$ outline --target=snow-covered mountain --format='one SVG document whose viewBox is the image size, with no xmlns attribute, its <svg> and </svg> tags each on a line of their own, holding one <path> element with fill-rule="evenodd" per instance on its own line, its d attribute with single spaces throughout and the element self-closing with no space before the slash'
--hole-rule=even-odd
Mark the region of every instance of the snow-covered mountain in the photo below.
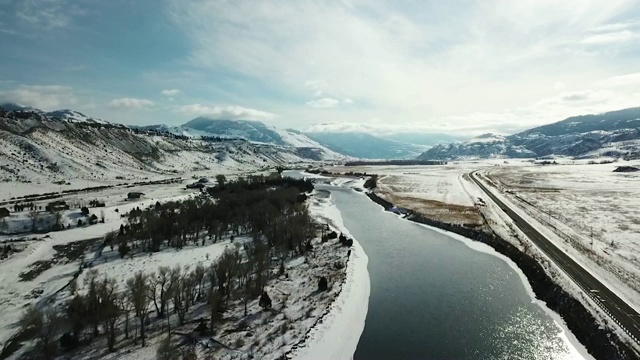
<svg viewBox="0 0 640 360">
<path fill-rule="evenodd" d="M 0 107 L 0 181 L 32 181 L 36 179 L 55 181 L 76 178 L 91 180 L 106 180 L 118 177 L 145 176 L 152 174 L 189 174 L 196 170 L 223 168 L 249 171 L 270 166 L 303 162 L 340 160 L 346 157 L 320 147 L 312 147 L 313 143 L 305 141 L 297 135 L 285 131 L 279 138 L 290 139 L 282 144 L 260 143 L 238 139 L 228 139 L 212 137 L 193 137 L 130 127 L 92 118 L 71 110 L 63 110 L 47 113 L 35 109 L 7 111 Z"/>
<path fill-rule="evenodd" d="M 420 159 L 429 160 L 435 159 L 442 160 L 482 158 L 506 157 L 517 158 L 525 158 L 535 156 L 535 154 L 523 147 L 514 145 L 509 142 L 508 138 L 495 134 L 484 134 L 466 141 L 442 145 L 438 145 L 428 150 L 419 156 Z"/>
<path fill-rule="evenodd" d="M 427 160 L 450 160 L 468 158 L 488 158 L 501 157 L 510 158 L 539 157 L 555 155 L 577 157 L 591 157 L 606 156 L 635 158 L 640 157 L 640 108 L 631 108 L 595 115 L 590 115 L 571 117 L 559 122 L 538 127 L 505 137 L 488 134 L 465 142 L 436 146 L 421 154 L 419 158 Z"/>
<path fill-rule="evenodd" d="M 83 114 L 83 113 L 69 109 L 63 109 L 50 112 L 44 113 L 44 115 L 51 119 L 55 120 L 57 119 L 64 120 L 69 122 L 86 123 L 96 123 L 107 124 L 108 122 L 100 119 L 96 119 Z"/>
<path fill-rule="evenodd" d="M 280 130 L 258 121 L 240 120 L 227 120 L 213 119 L 205 117 L 198 117 L 180 126 L 171 127 L 166 125 L 158 125 L 139 127 L 144 130 L 150 130 L 195 138 L 202 137 L 216 137 L 224 139 L 242 139 L 256 143 L 261 143 L 292 147 L 297 149 L 301 152 L 306 153 L 312 156 L 328 160 L 337 160 L 346 159 L 347 157 L 310 138 L 306 135 L 298 131 L 291 129 Z"/>
</svg>

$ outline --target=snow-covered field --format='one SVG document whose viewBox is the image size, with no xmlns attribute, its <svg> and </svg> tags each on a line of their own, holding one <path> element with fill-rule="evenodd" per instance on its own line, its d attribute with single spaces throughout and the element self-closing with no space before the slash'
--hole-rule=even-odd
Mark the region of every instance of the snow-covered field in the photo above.
<svg viewBox="0 0 640 360">
<path fill-rule="evenodd" d="M 326 358 L 328 347 L 332 349 L 331 358 L 348 359 L 353 355 L 366 317 L 369 289 L 366 256 L 356 240 L 350 252 L 334 242 L 322 243 L 316 240 L 314 257 L 295 259 L 286 263 L 287 278 L 278 278 L 269 283 L 267 289 L 278 312 L 262 312 L 256 299 L 250 303 L 248 324 L 252 331 L 235 331 L 239 321 L 243 321 L 242 306 L 238 305 L 224 315 L 228 320 L 218 340 L 237 350 L 217 352 L 216 358 L 277 358 L 285 353 L 299 359 L 313 359 Z M 14 235 L 0 235 L 0 241 L 19 241 L 25 248 L 0 262 L 0 303 L 4 311 L 0 315 L 0 343 L 6 343 L 18 329 L 17 323 L 26 305 L 52 298 L 58 305 L 70 296 L 67 286 L 78 272 L 81 263 L 91 263 L 92 270 L 116 279 L 120 286 L 137 271 L 152 273 L 162 266 L 192 268 L 199 264 L 207 266 L 220 256 L 226 249 L 238 246 L 247 239 L 239 238 L 232 243 L 228 240 L 199 247 L 188 247 L 180 251 L 169 249 L 158 253 L 137 255 L 132 258 L 120 259 L 116 250 L 105 248 L 99 256 L 92 251 L 106 233 L 117 230 L 124 221 L 121 215 L 136 207 L 144 208 L 159 202 L 180 200 L 195 195 L 197 191 L 184 189 L 184 184 L 163 184 L 131 189 L 114 188 L 92 193 L 69 195 L 63 199 L 69 204 L 84 203 L 95 198 L 106 203 L 104 208 L 90 208 L 90 213 L 104 214 L 105 222 L 46 234 L 18 236 Z M 146 348 L 126 346 L 113 354 L 107 356 L 105 346 L 99 345 L 81 357 L 92 358 L 156 359 L 156 347 L 164 336 L 151 337 Z M 339 213 L 328 197 L 318 194 L 310 198 L 310 212 L 337 231 L 348 233 L 343 224 Z M 331 286 L 330 292 L 310 296 L 317 287 L 317 277 L 328 275 Z M 11 214 L 8 220 L 12 227 L 30 221 L 26 212 Z M 62 223 L 73 222 L 80 215 L 78 208 L 63 212 Z M 74 245 L 88 240 L 86 247 L 79 254 L 69 255 L 65 246 Z M 125 200 L 127 191 L 144 191 L 144 199 L 134 201 Z M 346 268 L 327 273 L 337 260 L 347 264 Z M 205 315 L 207 306 L 193 309 L 193 318 Z M 81 290 L 87 273 L 85 268 L 76 282 Z M 35 270 L 27 280 L 21 280 L 20 275 Z M 262 334 L 254 337 L 246 337 L 251 333 Z M 242 174 L 228 175 L 233 178 Z M 152 324 L 150 334 L 155 330 Z M 42 217 L 49 216 L 42 212 Z"/>
<path fill-rule="evenodd" d="M 327 169 L 334 172 L 358 172 L 379 175 L 376 192 L 380 195 L 398 206 L 413 209 L 440 221 L 467 224 L 478 226 L 484 222 L 476 206 L 477 198 L 472 197 L 465 191 L 463 175 L 477 169 L 506 164 L 504 160 L 483 160 L 481 161 L 456 162 L 445 165 L 415 166 L 368 166 L 346 167 L 332 167 Z M 519 165 L 523 162 L 517 161 L 513 165 Z M 511 165 L 508 160 L 506 165 Z"/>
<path fill-rule="evenodd" d="M 95 238 L 99 242 L 106 233 L 117 230 L 125 221 L 119 216 L 136 207 L 144 208 L 158 201 L 180 200 L 193 195 L 193 191 L 186 192 L 176 184 L 159 186 L 147 190 L 149 198 L 137 201 L 123 201 L 126 193 L 118 195 L 113 191 L 99 198 L 106 202 L 106 207 L 89 209 L 91 213 L 104 214 L 104 223 L 43 234 L 18 236 L 12 235 L 0 235 L 0 243 L 9 244 L 16 242 L 24 246 L 22 251 L 14 253 L 5 260 L 0 261 L 0 304 L 3 310 L 0 316 L 0 343 L 4 343 L 17 329 L 16 323 L 26 306 L 51 296 L 69 283 L 79 268 L 80 261 L 90 262 L 93 258 L 93 253 L 81 254 L 72 260 L 53 248 Z M 34 264 L 40 264 L 53 262 L 49 268 L 38 274 L 31 280 L 21 281 L 20 275 L 34 268 Z M 9 224 L 27 222 L 25 213 L 19 213 L 7 219 Z M 79 212 L 78 208 L 63 212 L 65 221 L 76 219 Z M 73 195 L 69 200 L 80 199 L 83 195 Z M 97 198 L 93 194 L 86 195 L 91 199 Z M 87 252 L 93 247 L 88 245 Z"/>
<path fill-rule="evenodd" d="M 268 283 L 266 289 L 274 303 L 274 311 L 263 311 L 258 305 L 257 298 L 248 304 L 248 316 L 244 317 L 242 305 L 238 303 L 226 312 L 224 324 L 217 332 L 216 340 L 232 349 L 220 348 L 213 350 L 202 347 L 195 348 L 200 356 L 212 355 L 220 359 L 245 359 L 250 358 L 277 359 L 284 355 L 297 359 L 351 359 L 354 353 L 366 318 L 369 290 L 369 281 L 367 269 L 367 257 L 356 240 L 350 252 L 336 244 L 336 239 L 326 243 L 314 242 L 314 256 L 290 260 L 285 266 L 287 277 L 277 277 Z M 131 259 L 118 259 L 102 264 L 98 261 L 92 269 L 116 278 L 120 284 L 137 271 L 154 272 L 160 266 L 179 266 L 191 268 L 198 264 L 207 266 L 221 254 L 225 248 L 237 246 L 228 241 L 179 251 L 168 250 L 149 256 L 142 256 Z M 336 230 L 348 234 L 339 213 L 329 198 L 320 192 L 310 198 L 310 210 L 313 215 Z M 155 336 L 146 348 L 126 348 L 114 354 L 100 353 L 103 359 L 155 359 L 157 347 L 164 336 Z M 317 287 L 316 278 L 324 274 L 336 262 L 346 262 L 347 267 L 329 276 L 331 287 L 327 293 L 314 293 Z M 206 310 L 195 307 L 192 318 L 204 317 Z M 187 327 L 176 329 L 177 333 L 190 331 Z M 241 238 L 233 242 L 251 241 Z M 114 258 L 105 252 L 106 258 Z"/>
<path fill-rule="evenodd" d="M 640 165 L 640 161 L 608 164 L 588 164 L 593 160 L 574 160 L 563 158 L 555 158 L 551 160 L 564 165 L 534 165 L 533 160 L 503 160 L 458 161 L 444 166 L 387 166 L 335 167 L 327 169 L 336 172 L 362 172 L 381 175 L 376 192 L 398 205 L 424 213 L 432 218 L 450 222 L 468 219 L 453 212 L 438 212 L 438 208 L 453 209 L 445 206 L 433 207 L 424 205 L 425 201 L 464 206 L 480 216 L 482 225 L 537 259 L 554 280 L 591 310 L 601 323 L 614 330 L 624 339 L 629 337 L 576 285 L 539 250 L 527 238 L 513 223 L 471 180 L 467 174 L 476 170 L 487 173 L 500 189 L 514 192 L 510 193 L 496 191 L 497 195 L 521 209 L 524 217 L 567 252 L 637 309 L 640 304 L 639 292 L 640 224 L 635 219 L 640 218 L 639 185 L 640 173 L 612 173 L 615 168 L 622 165 Z M 516 198 L 516 195 L 540 207 L 541 211 Z M 591 250 L 591 227 L 594 232 L 593 252 Z"/>
<path fill-rule="evenodd" d="M 486 174 L 497 186 L 510 201 L 553 233 L 558 244 L 567 252 L 602 279 L 638 309 L 640 309 L 640 220 L 640 173 L 617 173 L 612 171 L 617 167 L 623 165 L 639 166 L 640 161 L 606 164 L 569 164 L 548 166 L 506 167 L 487 169 Z"/>
</svg>

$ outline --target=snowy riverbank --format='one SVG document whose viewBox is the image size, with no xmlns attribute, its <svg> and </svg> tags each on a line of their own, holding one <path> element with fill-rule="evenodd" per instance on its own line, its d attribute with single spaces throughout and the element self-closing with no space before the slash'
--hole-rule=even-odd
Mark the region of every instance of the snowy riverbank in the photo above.
<svg viewBox="0 0 640 360">
<path fill-rule="evenodd" d="M 367 269 L 368 259 L 362 248 L 345 227 L 340 213 L 328 193 L 321 191 L 315 191 L 309 209 L 314 216 L 330 224 L 336 231 L 341 232 L 354 240 L 349 261 L 347 267 L 346 276 L 341 292 L 331 305 L 328 312 L 316 326 L 311 330 L 304 346 L 291 354 L 293 359 L 352 359 L 361 334 L 364 328 L 370 292 L 370 283 L 369 274 Z"/>
</svg>

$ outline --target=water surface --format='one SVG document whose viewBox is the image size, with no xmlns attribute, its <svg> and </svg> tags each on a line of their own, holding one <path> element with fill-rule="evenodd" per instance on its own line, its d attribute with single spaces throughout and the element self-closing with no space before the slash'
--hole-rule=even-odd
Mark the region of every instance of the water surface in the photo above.
<svg viewBox="0 0 640 360">
<path fill-rule="evenodd" d="M 384 211 L 362 194 L 342 188 L 317 185 L 318 189 L 330 190 L 332 199 L 342 214 L 345 225 L 363 247 L 369 259 L 368 267 L 371 283 L 370 301 L 364 330 L 355 353 L 355 359 L 570 359 L 579 357 L 577 350 L 563 335 L 563 330 L 544 309 L 533 301 L 516 270 L 500 257 L 472 249 L 464 243 L 445 234 L 399 218 L 395 215 Z"/>
</svg>

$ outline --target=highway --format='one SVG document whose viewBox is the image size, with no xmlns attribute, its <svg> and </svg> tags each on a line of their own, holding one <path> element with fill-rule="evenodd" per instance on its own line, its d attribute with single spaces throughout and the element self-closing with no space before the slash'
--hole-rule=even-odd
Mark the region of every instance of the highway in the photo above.
<svg viewBox="0 0 640 360">
<path fill-rule="evenodd" d="M 514 222 L 517 227 L 562 270 L 630 336 L 636 343 L 640 345 L 640 314 L 581 266 L 537 230 L 498 198 L 477 178 L 475 172 L 471 172 L 470 177 L 490 199 L 497 204 Z"/>
</svg>

